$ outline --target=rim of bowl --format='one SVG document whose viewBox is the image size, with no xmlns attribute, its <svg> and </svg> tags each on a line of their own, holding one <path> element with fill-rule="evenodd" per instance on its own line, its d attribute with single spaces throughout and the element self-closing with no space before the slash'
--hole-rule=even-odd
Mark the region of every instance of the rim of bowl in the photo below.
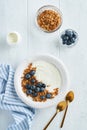
<svg viewBox="0 0 87 130">
<path fill-rule="evenodd" d="M 54 32 L 60 29 L 61 26 L 62 26 L 62 23 L 63 23 L 63 15 L 62 15 L 62 12 L 60 11 L 60 9 L 58 9 L 56 6 L 53 5 L 45 5 L 39 8 L 36 13 L 36 16 L 35 16 L 35 23 L 36 23 L 36 25 L 42 31 L 47 33 L 51 33 Z M 41 10 L 45 8 L 51 8 L 50 10 L 53 10 L 60 14 L 60 17 L 61 17 L 61 24 L 57 28 L 51 31 L 44 30 L 43 28 L 40 27 L 37 21 L 37 17 L 38 17 L 40 11 L 43 12 L 44 10 L 42 11 Z M 45 10 L 46 10 L 46 9 Z"/>
<path fill-rule="evenodd" d="M 64 92 L 59 92 L 60 95 L 56 95 L 59 97 L 52 99 L 54 100 L 52 100 L 48 102 L 46 102 L 42 104 L 42 102 L 36 102 L 32 100 L 29 104 L 28 100 L 27 102 L 26 99 L 22 97 L 24 96 L 20 94 L 22 93 L 20 93 L 18 88 L 16 87 L 18 86 L 16 80 L 16 76 L 18 71 L 20 67 L 20 65 L 21 65 L 25 62 L 22 62 L 18 67 L 15 72 L 14 80 L 14 84 L 16 92 L 19 97 L 23 102 L 29 106 L 31 106 L 31 107 L 40 109 L 50 107 L 56 105 L 63 97 L 64 99 L 64 95 L 65 96 L 68 89 L 69 83 L 70 85 L 69 75 L 66 67 L 63 62 L 59 59 L 56 58 L 56 57 L 49 55 L 38 55 L 31 57 L 30 60 L 26 60 L 24 61 L 27 62 L 32 60 L 33 61 L 36 59 L 40 58 L 40 60 L 43 56 L 44 59 L 48 58 L 50 60 L 51 57 L 51 60 L 55 60 L 53 61 L 57 60 L 55 61 L 60 64 L 66 76 L 66 81 L 67 79 L 66 86 L 67 86 L 64 90 Z M 53 64 L 53 62 L 52 63 L 51 61 L 49 62 Z"/>
</svg>

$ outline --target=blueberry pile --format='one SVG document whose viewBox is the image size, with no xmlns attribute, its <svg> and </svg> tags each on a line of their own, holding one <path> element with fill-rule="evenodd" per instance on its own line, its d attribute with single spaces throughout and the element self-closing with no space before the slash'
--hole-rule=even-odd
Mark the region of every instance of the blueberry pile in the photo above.
<svg viewBox="0 0 87 130">
<path fill-rule="evenodd" d="M 30 85 L 28 84 L 26 86 L 27 91 L 26 92 L 27 94 L 34 94 L 34 93 L 43 92 L 45 89 L 46 86 L 45 87 L 43 87 L 44 85 L 43 83 L 39 83 L 35 85 Z M 41 84 L 40 86 L 39 84 Z M 39 85 L 39 86 L 38 85 Z"/>
<path fill-rule="evenodd" d="M 35 97 L 40 96 L 39 97 L 41 100 L 48 99 L 52 98 L 52 94 L 51 94 L 47 92 L 44 93 L 46 94 L 41 94 L 39 95 L 39 93 L 41 93 L 45 91 L 46 90 L 45 87 L 46 89 L 46 84 L 45 84 L 41 82 L 36 82 L 37 80 L 36 81 L 34 74 L 35 76 L 35 70 L 31 70 L 31 71 L 25 74 L 24 79 L 30 82 L 25 85 L 27 97 L 29 94 L 31 97 Z"/>
<path fill-rule="evenodd" d="M 46 85 L 44 83 L 40 82 L 35 85 L 26 84 L 25 88 L 26 86 L 26 93 L 27 95 L 31 95 L 33 97 L 37 97 L 39 92 L 44 92 L 44 91 L 46 87 Z M 40 96 L 41 99 L 45 99 L 48 98 L 48 99 L 52 97 L 53 96 L 49 93 L 48 93 L 45 95 Z"/>
<path fill-rule="evenodd" d="M 77 33 L 75 31 L 68 29 L 64 31 L 66 32 L 61 35 L 62 43 L 66 45 L 70 45 L 75 44 L 75 43 L 77 39 Z"/>
</svg>

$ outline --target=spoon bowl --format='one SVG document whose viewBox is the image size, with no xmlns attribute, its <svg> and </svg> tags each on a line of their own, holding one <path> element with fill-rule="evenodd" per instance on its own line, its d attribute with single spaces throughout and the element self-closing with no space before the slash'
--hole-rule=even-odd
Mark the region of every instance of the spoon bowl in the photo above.
<svg viewBox="0 0 87 130">
<path fill-rule="evenodd" d="M 66 101 L 72 102 L 74 99 L 74 93 L 75 92 L 71 91 L 67 93 L 66 97 Z"/>
<path fill-rule="evenodd" d="M 60 102 L 57 106 L 57 110 L 62 111 L 66 108 L 66 101 L 64 101 Z"/>
</svg>

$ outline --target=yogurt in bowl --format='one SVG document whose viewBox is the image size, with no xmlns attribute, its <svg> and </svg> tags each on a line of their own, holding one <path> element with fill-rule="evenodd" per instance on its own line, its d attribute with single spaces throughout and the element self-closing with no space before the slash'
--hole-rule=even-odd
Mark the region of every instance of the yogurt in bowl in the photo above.
<svg viewBox="0 0 87 130">
<path fill-rule="evenodd" d="M 40 56 L 35 56 L 31 58 L 27 61 L 25 61 L 20 65 L 19 66 L 16 71 L 15 74 L 14 82 L 16 91 L 20 99 L 28 105 L 35 108 L 43 108 L 51 106 L 57 103 L 65 96 L 67 88 L 69 84 L 69 78 L 67 70 L 64 64 L 58 59 L 52 56 L 48 55 L 38 55 Z M 44 88 L 43 90 L 41 86 L 38 86 L 38 82 L 44 84 Z M 34 81 L 34 83 L 31 83 L 31 81 Z M 32 90 L 32 86 L 33 84 L 33 88 Z M 30 72 L 34 71 L 33 72 L 33 73 Z M 28 85 L 30 86 L 25 86 Z M 38 97 L 37 95 L 38 93 Z M 37 88 L 38 87 L 38 90 Z"/>
<path fill-rule="evenodd" d="M 34 67 L 35 65 L 37 69 L 36 70 L 36 74 L 35 74 L 37 79 L 40 81 L 41 81 L 47 85 L 48 85 L 47 89 L 50 91 L 54 91 L 52 90 L 56 88 L 60 88 L 60 87 L 62 83 L 62 78 L 60 73 L 58 69 L 52 64 L 48 62 L 44 61 L 35 61 L 33 64 Z"/>
<path fill-rule="evenodd" d="M 53 98 L 58 95 L 59 91 L 59 87 L 61 86 L 62 80 L 61 75 L 58 69 L 52 64 L 42 60 L 37 60 L 39 61 L 35 61 L 29 64 L 27 68 L 24 70 L 22 78 L 22 82 L 21 83 L 23 92 L 27 95 L 26 96 L 30 98 L 30 96 L 33 100 L 34 101 L 40 102 L 44 102 L 48 100 Z"/>
</svg>

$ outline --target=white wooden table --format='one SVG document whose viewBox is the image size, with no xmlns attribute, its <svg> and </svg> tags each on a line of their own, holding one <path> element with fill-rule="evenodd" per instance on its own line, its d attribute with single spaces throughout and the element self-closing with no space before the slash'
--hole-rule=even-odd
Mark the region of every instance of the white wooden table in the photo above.
<svg viewBox="0 0 87 130">
<path fill-rule="evenodd" d="M 74 90 L 75 94 L 75 100 L 70 106 L 67 115 L 63 130 L 82 130 L 82 129 L 86 130 L 87 128 L 87 74 L 87 22 L 87 1 L 79 0 L 0 0 L 0 61 L 1 63 L 5 63 L 12 64 L 16 69 L 16 67 L 19 63 L 25 59 L 30 57 L 31 55 L 41 53 L 41 54 L 48 53 L 53 55 L 60 59 L 64 62 L 68 69 L 70 74 L 70 77 L 71 81 L 70 90 Z M 38 30 L 35 24 L 35 17 L 36 11 L 42 6 L 47 4 L 56 5 L 62 11 L 63 15 L 63 24 L 59 31 L 57 31 L 54 33 L 49 34 L 42 32 Z M 58 36 L 60 32 L 67 28 L 71 28 L 76 30 L 79 34 L 79 41 L 77 45 L 71 48 L 64 48 L 59 45 L 58 40 Z M 32 130 L 42 130 L 43 128 L 54 113 L 55 111 L 55 105 L 54 107 L 37 111 L 36 115 L 33 121 L 32 128 Z M 22 38 L 22 40 L 19 46 L 13 47 L 9 47 L 6 42 L 6 36 L 9 31 L 17 31 L 21 34 Z M 13 121 L 12 120 L 11 114 L 5 111 L 0 111 L 0 130 L 6 130 L 8 124 Z M 63 115 L 63 113 L 60 113 L 55 119 L 48 129 L 49 130 L 60 130 L 59 126 Z"/>
</svg>

